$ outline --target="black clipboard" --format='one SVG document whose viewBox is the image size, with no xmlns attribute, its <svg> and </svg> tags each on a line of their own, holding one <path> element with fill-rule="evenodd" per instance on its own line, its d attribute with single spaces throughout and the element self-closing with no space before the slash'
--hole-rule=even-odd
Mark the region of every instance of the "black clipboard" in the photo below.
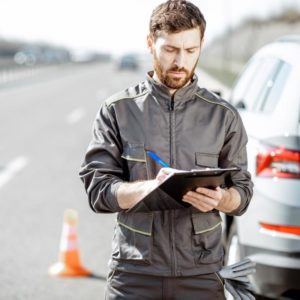
<svg viewBox="0 0 300 300">
<path fill-rule="evenodd" d="M 215 188 L 219 186 L 225 188 L 231 183 L 231 176 L 240 170 L 239 168 L 226 168 L 222 169 L 218 168 L 213 169 L 203 169 L 187 171 L 179 171 L 173 173 L 154 190 L 144 197 L 143 200 L 136 204 L 135 206 L 128 210 L 128 212 L 142 212 L 162 210 L 177 209 L 189 207 L 190 204 L 182 201 L 183 195 L 190 191 L 194 190 L 198 187 Z"/>
</svg>

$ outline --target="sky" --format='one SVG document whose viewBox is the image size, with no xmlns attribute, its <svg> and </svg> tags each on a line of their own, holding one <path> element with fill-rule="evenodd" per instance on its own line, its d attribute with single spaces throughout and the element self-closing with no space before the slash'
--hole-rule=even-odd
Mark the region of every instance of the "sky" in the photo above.
<svg viewBox="0 0 300 300">
<path fill-rule="evenodd" d="M 152 10 L 163 0 L 50 0 L 0 0 L 0 38 L 30 41 L 37 41 L 53 43 L 60 46 L 64 46 L 74 49 L 87 49 L 118 54 L 125 52 L 147 52 L 146 39 L 149 21 Z M 207 20 L 206 42 L 208 43 L 229 27 L 234 27 L 246 18 L 254 16 L 264 18 L 270 14 L 277 14 L 283 9 L 295 5 L 300 11 L 300 0 L 192 0 L 201 10 Z"/>
</svg>

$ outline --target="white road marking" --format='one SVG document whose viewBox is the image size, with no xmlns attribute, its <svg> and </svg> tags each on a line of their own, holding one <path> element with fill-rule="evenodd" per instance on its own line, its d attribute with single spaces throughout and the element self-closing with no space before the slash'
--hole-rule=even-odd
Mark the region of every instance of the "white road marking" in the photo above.
<svg viewBox="0 0 300 300">
<path fill-rule="evenodd" d="M 84 109 L 80 107 L 81 108 L 78 108 L 73 111 L 66 117 L 66 121 L 71 125 L 72 125 L 78 122 L 84 117 L 85 113 Z"/>
<path fill-rule="evenodd" d="M 0 188 L 2 187 L 10 180 L 19 172 L 28 164 L 28 158 L 24 157 L 25 156 L 21 156 L 16 158 L 12 161 L 6 166 L 5 166 L 3 170 L 0 170 Z"/>
</svg>

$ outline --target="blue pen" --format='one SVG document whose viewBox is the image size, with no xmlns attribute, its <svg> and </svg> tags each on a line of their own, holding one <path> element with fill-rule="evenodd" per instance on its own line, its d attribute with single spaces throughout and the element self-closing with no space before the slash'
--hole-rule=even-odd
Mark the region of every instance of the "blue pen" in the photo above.
<svg viewBox="0 0 300 300">
<path fill-rule="evenodd" d="M 170 165 L 165 162 L 158 156 L 153 152 L 151 151 L 146 150 L 148 151 L 146 151 L 149 156 L 157 162 L 164 167 L 170 168 Z"/>
</svg>

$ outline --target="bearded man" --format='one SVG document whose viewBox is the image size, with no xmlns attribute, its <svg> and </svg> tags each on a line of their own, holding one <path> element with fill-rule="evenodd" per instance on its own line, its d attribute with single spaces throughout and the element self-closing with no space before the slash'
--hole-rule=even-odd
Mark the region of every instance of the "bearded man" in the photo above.
<svg viewBox="0 0 300 300">
<path fill-rule="evenodd" d="M 144 81 L 106 99 L 98 112 L 93 129 L 93 136 L 80 171 L 80 176 L 85 186 L 91 208 L 98 213 L 118 213 L 114 234 L 112 255 L 109 265 L 111 270 L 107 279 L 106 299 L 146 300 L 173 299 L 225 299 L 223 284 L 217 273 L 222 268 L 224 253 L 221 237 L 221 223 L 220 212 L 236 216 L 245 213 L 252 195 L 252 182 L 248 171 L 246 150 L 247 136 L 239 114 L 230 104 L 206 89 L 198 87 L 198 79 L 194 72 L 197 65 L 203 44 L 206 22 L 199 8 L 189 1 L 173 0 L 161 4 L 153 10 L 147 44 L 153 59 L 153 70 L 148 73 Z M 230 187 L 211 189 L 201 187 L 186 193 L 182 200 L 184 204 L 181 208 L 146 211 L 136 211 L 131 209 L 164 180 L 173 169 L 189 170 L 216 167 L 224 168 L 236 167 L 240 170 L 232 176 Z M 158 161 L 148 155 L 149 151 L 155 154 L 171 168 L 162 168 Z"/>
</svg>

